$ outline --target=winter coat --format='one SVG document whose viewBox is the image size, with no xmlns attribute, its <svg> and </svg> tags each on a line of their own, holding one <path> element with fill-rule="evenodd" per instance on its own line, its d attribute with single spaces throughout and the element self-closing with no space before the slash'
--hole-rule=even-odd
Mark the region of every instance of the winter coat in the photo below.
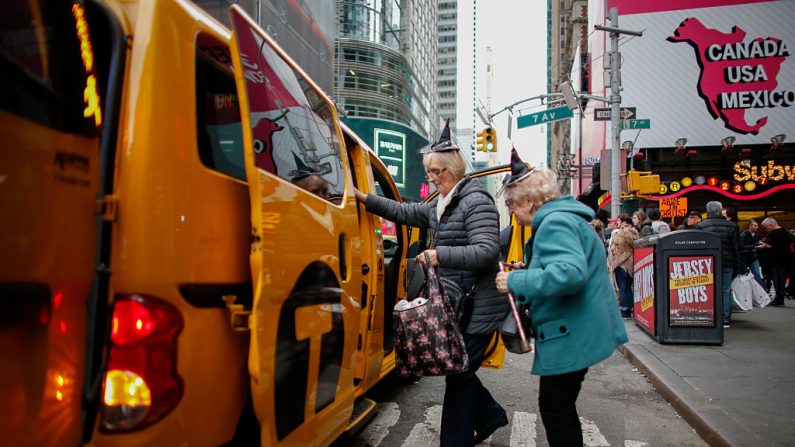
<svg viewBox="0 0 795 447">
<path fill-rule="evenodd" d="M 722 216 L 711 216 L 706 219 L 697 225 L 697 229 L 710 232 L 719 235 L 721 240 L 721 268 L 733 268 L 735 275 L 739 274 L 743 271 L 740 253 L 739 231 L 737 225 L 733 222 L 727 220 Z"/>
<path fill-rule="evenodd" d="M 613 231 L 612 236 L 610 241 L 609 252 L 607 260 L 610 272 L 614 271 L 617 267 L 622 267 L 631 277 L 633 274 L 633 257 L 634 249 L 633 244 L 635 240 L 639 238 L 639 234 L 635 228 L 631 226 L 626 226 Z"/>
<path fill-rule="evenodd" d="M 535 357 L 531 373 L 538 375 L 555 375 L 575 371 L 592 366 L 610 356 L 617 346 L 628 340 L 609 278 L 603 245 L 589 224 L 594 215 L 591 209 L 567 195 L 550 201 L 540 207 L 531 224 L 533 237 L 526 243 L 525 260 L 528 269 L 513 271 L 508 276 L 508 286 L 518 301 L 529 303 L 533 329 L 536 335 Z"/>
<path fill-rule="evenodd" d="M 749 266 L 758 259 L 757 248 L 759 241 L 758 235 L 747 230 L 740 233 L 740 238 L 741 256 L 745 265 Z"/>
<path fill-rule="evenodd" d="M 469 334 L 483 334 L 492 332 L 498 329 L 507 315 L 509 309 L 506 296 L 496 291 L 495 282 L 499 258 L 499 216 L 493 199 L 477 180 L 465 179 L 451 192 L 451 201 L 444 211 L 441 220 L 437 220 L 437 198 L 429 203 L 401 203 L 371 194 L 367 196 L 366 209 L 370 212 L 397 223 L 425 229 L 429 228 L 434 232 L 439 274 L 462 285 L 462 290 L 468 291 L 477 284 L 472 313 L 465 331 Z"/>
</svg>

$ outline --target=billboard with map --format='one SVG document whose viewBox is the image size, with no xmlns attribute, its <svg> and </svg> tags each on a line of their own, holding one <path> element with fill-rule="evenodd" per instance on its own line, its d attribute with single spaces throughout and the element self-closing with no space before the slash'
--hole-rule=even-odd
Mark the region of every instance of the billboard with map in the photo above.
<svg viewBox="0 0 795 447">
<path fill-rule="evenodd" d="M 735 146 L 770 143 L 771 136 L 792 133 L 795 119 L 795 29 L 792 25 L 795 9 L 794 1 L 738 0 L 679 0 L 675 1 L 619 0 L 589 2 L 599 10 L 592 13 L 591 21 L 603 20 L 605 10 L 614 6 L 618 8 L 620 28 L 643 31 L 643 37 L 622 37 L 620 45 L 621 59 L 622 107 L 637 107 L 637 119 L 651 119 L 651 129 L 622 131 L 622 140 L 631 139 L 641 148 L 673 147 L 676 139 L 687 138 L 689 146 L 719 146 L 722 139 L 731 136 L 736 138 Z M 590 39 L 592 54 L 609 51 L 609 38 L 602 33 Z M 610 128 L 602 123 L 590 122 L 591 127 L 599 127 L 605 141 L 610 141 Z M 593 74 L 600 75 L 601 67 L 594 64 L 591 68 Z"/>
</svg>

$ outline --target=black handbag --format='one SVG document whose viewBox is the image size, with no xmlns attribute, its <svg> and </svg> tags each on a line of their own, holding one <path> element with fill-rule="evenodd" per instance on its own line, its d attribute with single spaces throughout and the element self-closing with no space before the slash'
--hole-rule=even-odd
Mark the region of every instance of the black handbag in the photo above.
<svg viewBox="0 0 795 447">
<path fill-rule="evenodd" d="M 500 329 L 500 336 L 507 350 L 512 353 L 521 354 L 532 351 L 532 348 L 528 341 L 534 337 L 530 315 L 530 310 L 528 305 L 524 304 L 517 307 L 520 318 L 527 342 L 523 343 L 513 312 L 510 313 L 503 323 Z"/>
<path fill-rule="evenodd" d="M 532 334 L 532 323 L 530 315 L 530 308 L 529 304 L 517 305 L 510 291 L 507 296 L 511 310 L 500 328 L 500 335 L 504 345 L 509 352 L 520 354 L 531 352 L 533 350 L 531 342 Z M 504 266 L 502 262 L 499 263 L 500 271 L 504 271 Z"/>
</svg>

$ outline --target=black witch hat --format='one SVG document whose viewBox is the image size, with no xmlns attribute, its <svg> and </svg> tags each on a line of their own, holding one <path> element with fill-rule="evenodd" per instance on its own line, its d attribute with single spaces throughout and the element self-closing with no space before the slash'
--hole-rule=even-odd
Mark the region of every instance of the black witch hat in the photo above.
<svg viewBox="0 0 795 447">
<path fill-rule="evenodd" d="M 294 182 L 315 174 L 319 175 L 318 171 L 306 165 L 301 158 L 294 153 L 292 153 L 294 160 L 296 164 L 296 169 L 289 172 L 288 176 L 290 180 Z"/>
<path fill-rule="evenodd" d="M 511 151 L 511 159 L 510 163 L 511 167 L 511 174 L 505 176 L 502 187 L 497 193 L 498 196 L 502 194 L 506 188 L 514 186 L 519 182 L 525 179 L 535 168 L 529 168 L 525 162 L 521 160 L 514 146 Z"/>
<path fill-rule="evenodd" d="M 420 149 L 419 152 L 421 154 L 436 152 L 442 152 L 446 151 L 459 150 L 459 148 L 452 142 L 451 135 L 449 125 L 449 118 L 440 136 L 438 141 L 430 144 Z"/>
</svg>

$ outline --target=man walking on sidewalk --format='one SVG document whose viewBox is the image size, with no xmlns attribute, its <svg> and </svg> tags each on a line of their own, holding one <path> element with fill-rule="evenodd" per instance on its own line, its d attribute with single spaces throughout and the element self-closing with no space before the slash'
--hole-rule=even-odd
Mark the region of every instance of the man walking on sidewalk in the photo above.
<svg viewBox="0 0 795 447">
<path fill-rule="evenodd" d="M 773 306 L 783 306 L 784 304 L 786 279 L 790 272 L 793 261 L 793 255 L 791 249 L 791 240 L 787 231 L 780 227 L 776 220 L 772 216 L 763 220 L 762 225 L 767 232 L 766 242 L 767 246 L 759 249 L 768 250 L 770 259 L 773 284 L 775 291 L 775 299 L 769 304 Z"/>
<path fill-rule="evenodd" d="M 740 253 L 739 232 L 736 224 L 724 218 L 721 213 L 723 207 L 720 201 L 711 201 L 706 204 L 707 219 L 698 224 L 697 229 L 714 233 L 721 237 L 721 266 L 723 309 L 723 327 L 729 327 L 731 320 L 731 309 L 732 305 L 731 290 L 732 279 L 742 271 Z"/>
</svg>

